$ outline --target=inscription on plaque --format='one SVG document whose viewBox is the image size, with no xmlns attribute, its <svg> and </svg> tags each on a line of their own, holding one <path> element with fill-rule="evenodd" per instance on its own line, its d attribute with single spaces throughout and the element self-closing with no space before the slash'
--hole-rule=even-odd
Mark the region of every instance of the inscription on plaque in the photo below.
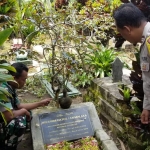
<svg viewBox="0 0 150 150">
<path fill-rule="evenodd" d="M 81 108 L 71 109 L 62 110 L 55 112 L 41 114 L 39 115 L 40 125 L 42 133 L 43 139 L 44 144 L 49 145 L 47 144 L 52 144 L 60 142 L 65 140 L 68 141 L 74 140 L 77 139 L 88 136 L 93 136 L 94 134 L 93 128 L 92 126 L 88 112 L 88 110 L 84 107 Z"/>
</svg>

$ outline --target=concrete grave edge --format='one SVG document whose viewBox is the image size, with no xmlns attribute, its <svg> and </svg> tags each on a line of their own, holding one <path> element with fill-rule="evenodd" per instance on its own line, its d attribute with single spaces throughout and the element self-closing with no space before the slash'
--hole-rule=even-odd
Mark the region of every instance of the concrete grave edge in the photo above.
<svg viewBox="0 0 150 150">
<path fill-rule="evenodd" d="M 104 150 L 118 150 L 118 149 L 115 143 L 110 138 L 107 133 L 103 130 L 102 126 L 97 113 L 94 104 L 91 102 L 84 102 L 86 103 L 74 104 L 70 107 L 73 108 L 77 108 L 85 106 L 87 107 L 91 120 L 95 134 L 97 140 L 100 141 Z M 53 107 L 49 108 L 48 107 L 46 108 L 33 110 L 33 118 L 31 122 L 31 129 L 33 144 L 33 149 L 36 150 L 45 150 L 44 143 L 43 144 L 42 134 L 40 128 L 38 113 L 39 114 L 47 112 L 53 112 L 58 110 L 58 109 Z"/>
</svg>

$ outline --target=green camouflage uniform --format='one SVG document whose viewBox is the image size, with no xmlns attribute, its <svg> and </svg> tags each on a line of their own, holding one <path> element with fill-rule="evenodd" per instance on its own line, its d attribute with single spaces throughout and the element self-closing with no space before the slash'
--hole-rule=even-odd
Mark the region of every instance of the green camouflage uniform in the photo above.
<svg viewBox="0 0 150 150">
<path fill-rule="evenodd" d="M 26 127 L 26 118 L 25 116 L 21 116 L 17 117 L 12 120 L 6 125 L 5 126 L 4 119 L 3 121 L 1 114 L 0 117 L 0 150 L 15 150 L 17 147 L 18 143 L 22 140 Z M 8 97 L 9 102 L 5 102 L 2 100 L 0 100 L 0 102 L 5 104 L 8 108 L 12 110 L 12 109 L 17 110 L 17 105 L 21 103 L 20 102 L 18 98 L 15 90 L 11 88 L 11 86 L 9 84 L 5 83 L 4 82 L 1 86 L 8 90 L 8 91 L 12 96 L 13 97 Z M 1 104 L 0 107 L 0 111 L 2 112 L 6 111 L 5 106 L 4 108 Z"/>
</svg>

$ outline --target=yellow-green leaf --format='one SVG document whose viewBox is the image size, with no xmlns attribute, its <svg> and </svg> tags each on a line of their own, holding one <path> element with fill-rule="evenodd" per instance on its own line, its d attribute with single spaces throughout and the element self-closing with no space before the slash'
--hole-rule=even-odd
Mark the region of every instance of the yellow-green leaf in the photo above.
<svg viewBox="0 0 150 150">
<path fill-rule="evenodd" d="M 3 74 L 0 73 L 0 82 L 5 82 L 11 80 L 13 80 L 13 77 L 11 75 Z"/>
<path fill-rule="evenodd" d="M 4 94 L 11 97 L 12 96 L 5 88 L 1 87 L 0 88 L 0 94 Z"/>
<path fill-rule="evenodd" d="M 6 29 L 2 31 L 0 31 L 0 46 L 5 42 L 12 32 L 14 30 L 11 28 L 7 28 L 9 29 Z"/>
<path fill-rule="evenodd" d="M 0 99 L 7 102 L 8 100 L 7 96 L 1 92 L 0 93 Z"/>
<path fill-rule="evenodd" d="M 10 71 L 16 72 L 16 69 L 14 67 L 7 63 L 2 63 L 4 64 L 0 64 L 0 68 L 6 69 Z"/>
</svg>

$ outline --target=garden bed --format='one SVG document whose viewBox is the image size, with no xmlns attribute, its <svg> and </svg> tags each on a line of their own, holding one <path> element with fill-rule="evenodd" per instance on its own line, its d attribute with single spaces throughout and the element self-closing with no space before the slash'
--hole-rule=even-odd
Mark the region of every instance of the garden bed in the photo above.
<svg viewBox="0 0 150 150">
<path fill-rule="evenodd" d="M 103 150 L 99 148 L 98 142 L 95 138 L 91 137 L 86 137 L 72 142 L 68 142 L 66 141 L 51 145 L 49 145 L 47 146 L 47 150 L 73 150 L 71 149 L 76 150 L 86 150 L 84 149 L 91 150 Z"/>
</svg>

